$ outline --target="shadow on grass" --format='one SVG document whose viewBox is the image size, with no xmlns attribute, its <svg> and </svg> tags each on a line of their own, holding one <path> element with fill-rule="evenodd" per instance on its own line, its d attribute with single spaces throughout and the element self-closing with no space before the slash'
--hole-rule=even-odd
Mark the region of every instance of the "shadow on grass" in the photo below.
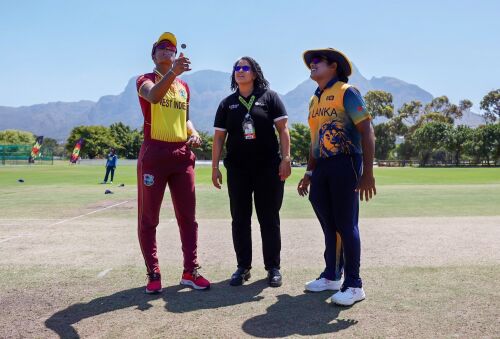
<svg viewBox="0 0 500 339">
<path fill-rule="evenodd" d="M 339 315 L 341 311 L 347 309 L 346 307 L 340 307 L 324 301 L 333 294 L 330 291 L 322 293 L 307 293 L 296 296 L 291 296 L 287 294 L 278 295 L 276 303 L 268 307 L 266 313 L 249 319 L 243 323 L 242 328 L 247 334 L 257 337 L 266 338 L 273 338 L 300 335 L 306 336 L 333 333 L 343 330 L 353 325 L 357 324 L 357 320 L 345 319 L 338 319 Z"/>
<path fill-rule="evenodd" d="M 135 306 L 139 310 L 143 311 L 152 307 L 150 301 L 162 298 L 162 294 L 152 295 L 148 295 L 144 293 L 144 287 L 125 290 L 108 296 L 97 298 L 87 303 L 80 303 L 69 306 L 69 307 L 54 314 L 48 319 L 45 322 L 46 327 L 54 331 L 62 338 L 79 338 L 79 335 L 72 325 L 77 323 L 83 319 L 90 318 L 106 313 Z"/>
<path fill-rule="evenodd" d="M 118 292 L 108 296 L 97 298 L 87 303 L 78 303 L 56 313 L 44 322 L 46 327 L 57 333 L 62 338 L 80 338 L 73 325 L 84 319 L 126 308 L 133 307 L 141 311 L 147 310 L 152 307 L 151 301 L 161 299 L 165 300 L 165 307 L 167 311 L 175 313 L 187 313 L 192 311 L 232 306 L 250 302 L 256 302 L 264 298 L 258 295 L 268 286 L 266 280 L 262 279 L 240 287 L 229 287 L 229 280 L 212 284 L 210 291 L 202 291 L 186 290 L 186 287 L 178 285 L 165 288 L 161 294 L 151 295 L 144 294 L 144 287 L 130 289 Z M 332 323 L 338 316 L 341 309 L 324 302 L 330 294 L 307 294 L 294 297 L 287 295 L 279 295 L 277 303 L 269 307 L 266 314 L 256 316 L 244 322 L 242 328 L 248 334 L 259 337 L 281 337 L 296 334 L 309 335 L 335 332 L 346 328 L 356 323 L 355 321 L 346 321 L 338 320 Z"/>
<path fill-rule="evenodd" d="M 135 306 L 137 310 L 143 311 L 152 307 L 151 300 L 164 299 L 166 308 L 169 312 L 182 313 L 203 309 L 210 309 L 229 306 L 260 300 L 264 297 L 258 295 L 267 287 L 267 281 L 263 279 L 244 286 L 240 288 L 233 288 L 229 286 L 229 280 L 212 284 L 210 291 L 201 291 L 187 290 L 187 287 L 178 285 L 165 288 L 161 294 L 148 295 L 144 293 L 144 287 L 130 289 L 118 292 L 111 295 L 97 298 L 87 303 L 78 303 L 56 313 L 44 322 L 46 327 L 57 333 L 62 338 L 76 338 L 80 337 L 73 325 L 84 319 L 93 317 L 110 312 Z"/>
<path fill-rule="evenodd" d="M 165 307 L 169 312 L 178 313 L 182 313 L 199 310 L 208 309 L 213 309 L 217 308 L 237 305 L 250 302 L 255 302 L 264 298 L 258 295 L 265 289 L 269 287 L 265 278 L 239 287 L 233 287 L 229 285 L 229 280 L 222 281 L 211 285 L 210 291 L 203 291 L 187 290 L 186 286 L 172 286 L 164 289 L 165 299 L 166 304 Z"/>
</svg>

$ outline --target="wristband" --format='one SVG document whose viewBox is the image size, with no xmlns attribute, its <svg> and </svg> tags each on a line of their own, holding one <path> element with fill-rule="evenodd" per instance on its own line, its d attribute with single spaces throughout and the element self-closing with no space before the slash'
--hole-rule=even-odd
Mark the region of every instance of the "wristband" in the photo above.
<svg viewBox="0 0 500 339">
<path fill-rule="evenodd" d="M 307 170 L 309 171 L 306 171 L 304 175 L 311 177 L 313 173 L 313 171 L 311 170 Z"/>
</svg>

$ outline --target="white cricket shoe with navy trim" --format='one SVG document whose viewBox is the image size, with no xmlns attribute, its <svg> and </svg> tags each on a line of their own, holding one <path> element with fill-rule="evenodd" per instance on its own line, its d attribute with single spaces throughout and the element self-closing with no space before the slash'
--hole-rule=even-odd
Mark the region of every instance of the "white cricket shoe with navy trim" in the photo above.
<svg viewBox="0 0 500 339">
<path fill-rule="evenodd" d="M 325 278 L 318 278 L 318 279 L 311 281 L 307 282 L 305 285 L 305 289 L 308 291 L 315 292 L 319 292 L 327 290 L 340 290 L 342 286 L 343 282 L 343 280 L 342 279 L 338 280 L 329 280 Z"/>
<path fill-rule="evenodd" d="M 346 287 L 348 288 L 343 288 L 331 297 L 331 301 L 336 304 L 344 306 L 350 306 L 359 301 L 364 300 L 366 296 L 363 288 Z"/>
</svg>

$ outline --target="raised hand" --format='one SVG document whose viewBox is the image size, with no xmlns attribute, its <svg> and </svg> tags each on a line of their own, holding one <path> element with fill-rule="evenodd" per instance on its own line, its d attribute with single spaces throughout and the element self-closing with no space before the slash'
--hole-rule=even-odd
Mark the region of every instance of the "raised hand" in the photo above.
<svg viewBox="0 0 500 339">
<path fill-rule="evenodd" d="M 178 58 L 176 58 L 172 66 L 172 71 L 178 76 L 187 71 L 191 70 L 190 66 L 191 62 L 190 62 L 189 58 L 185 57 L 183 53 L 181 52 Z"/>
</svg>

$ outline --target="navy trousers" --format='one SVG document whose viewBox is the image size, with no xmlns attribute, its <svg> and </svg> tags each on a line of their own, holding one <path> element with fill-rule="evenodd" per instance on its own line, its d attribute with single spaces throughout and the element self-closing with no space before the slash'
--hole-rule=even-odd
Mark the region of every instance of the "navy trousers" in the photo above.
<svg viewBox="0 0 500 339">
<path fill-rule="evenodd" d="M 344 270 L 344 287 L 362 287 L 362 282 L 359 275 L 361 246 L 358 226 L 359 204 L 359 192 L 354 192 L 362 171 L 362 155 L 338 155 L 323 159 L 319 159 L 312 175 L 309 199 L 322 227 L 325 238 L 325 250 L 324 255 L 326 266 L 321 276 L 330 280 L 339 280 Z"/>
<path fill-rule="evenodd" d="M 115 168 L 114 166 L 107 166 L 106 169 L 106 173 L 105 175 L 104 182 L 106 182 L 108 181 L 108 177 L 111 172 L 111 180 L 112 182 L 114 178 L 114 174 Z"/>
</svg>

